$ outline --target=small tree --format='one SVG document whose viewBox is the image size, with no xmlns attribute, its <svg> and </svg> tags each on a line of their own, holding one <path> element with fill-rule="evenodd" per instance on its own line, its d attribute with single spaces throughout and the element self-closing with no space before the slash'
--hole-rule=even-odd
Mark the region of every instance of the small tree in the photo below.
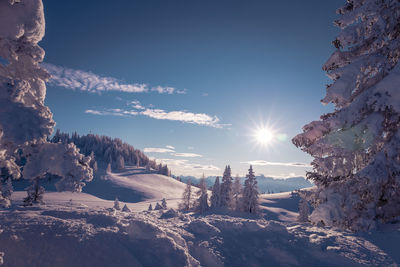
<svg viewBox="0 0 400 267">
<path fill-rule="evenodd" d="M 131 211 L 127 205 L 125 204 L 122 209 L 123 212 L 131 212 Z"/>
<path fill-rule="evenodd" d="M 228 208 L 232 207 L 232 182 L 233 180 L 231 174 L 231 169 L 229 165 L 225 168 L 222 179 L 222 182 L 220 188 L 221 193 L 220 194 L 220 206 L 223 207 Z"/>
<path fill-rule="evenodd" d="M 157 202 L 155 206 L 154 210 L 159 210 L 163 209 L 161 205 Z"/>
<path fill-rule="evenodd" d="M 252 166 L 250 164 L 249 172 L 246 177 L 248 178 L 245 181 L 243 192 L 242 203 L 242 207 L 243 211 L 250 213 L 258 213 L 259 209 L 258 198 L 258 192 L 257 183 L 253 170 Z"/>
<path fill-rule="evenodd" d="M 153 209 L 152 204 L 150 202 L 148 209 L 148 211 L 152 211 Z"/>
<path fill-rule="evenodd" d="M 196 207 L 197 210 L 202 213 L 208 210 L 209 208 L 208 201 L 208 197 L 207 186 L 204 174 L 203 175 L 200 181 L 199 186 L 200 189 L 197 194 L 198 196 Z"/>
<path fill-rule="evenodd" d="M 163 198 L 162 201 L 161 205 L 163 209 L 167 209 L 167 203 L 165 198 Z"/>
<path fill-rule="evenodd" d="M 242 189 L 242 185 L 241 185 L 239 176 L 238 174 L 235 178 L 232 188 L 233 196 L 234 208 L 239 211 L 241 208 L 240 202 L 241 200 Z"/>
<path fill-rule="evenodd" d="M 220 207 L 221 191 L 219 179 L 218 175 L 215 180 L 214 184 L 212 188 L 212 195 L 210 200 L 211 202 L 211 208 L 215 209 Z"/>
<path fill-rule="evenodd" d="M 45 189 L 41 186 L 39 184 L 39 180 L 40 178 L 39 177 L 33 180 L 33 184 L 27 188 L 27 197 L 24 198 L 23 203 L 24 201 L 24 206 L 29 206 L 33 204 L 43 204 L 43 195 L 45 191 Z"/>
<path fill-rule="evenodd" d="M 117 166 L 118 170 L 123 170 L 125 167 L 125 161 L 123 156 L 119 155 L 117 161 Z"/>
<path fill-rule="evenodd" d="M 116 210 L 120 210 L 120 204 L 118 199 L 116 196 L 114 203 L 114 209 Z"/>
<path fill-rule="evenodd" d="M 192 198 L 191 180 L 190 178 L 187 182 L 187 184 L 182 196 L 182 202 L 180 203 L 179 208 L 184 211 L 188 211 L 191 209 L 192 205 L 191 206 Z"/>
</svg>

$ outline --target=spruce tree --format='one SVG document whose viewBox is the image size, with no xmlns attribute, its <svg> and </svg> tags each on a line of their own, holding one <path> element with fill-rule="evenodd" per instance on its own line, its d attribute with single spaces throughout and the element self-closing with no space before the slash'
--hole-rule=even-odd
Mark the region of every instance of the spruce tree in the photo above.
<svg viewBox="0 0 400 267">
<path fill-rule="evenodd" d="M 185 211 L 189 211 L 192 207 L 192 193 L 191 184 L 191 180 L 190 178 L 187 182 L 187 184 L 182 196 L 182 201 L 179 206 L 181 210 Z"/>
<path fill-rule="evenodd" d="M 120 210 L 121 209 L 120 206 L 118 198 L 116 197 L 114 201 L 114 209 L 116 210 Z"/>
<path fill-rule="evenodd" d="M 257 185 L 257 181 L 255 177 L 255 175 L 253 171 L 252 165 L 250 165 L 249 172 L 246 177 L 247 177 L 244 184 L 242 200 L 242 209 L 244 212 L 253 213 L 257 213 L 259 212 L 259 208 L 258 199 L 259 195 Z"/>
<path fill-rule="evenodd" d="M 163 209 L 167 209 L 167 203 L 165 198 L 163 198 L 162 201 L 161 205 Z"/>
<path fill-rule="evenodd" d="M 148 209 L 148 211 L 152 211 L 153 209 L 152 204 L 150 202 Z"/>
<path fill-rule="evenodd" d="M 198 194 L 197 192 L 198 196 L 196 207 L 197 211 L 199 211 L 201 214 L 209 209 L 208 200 L 208 193 L 207 186 L 204 174 L 203 174 L 199 184 L 200 191 L 199 189 Z"/>
<path fill-rule="evenodd" d="M 306 175 L 319 187 L 314 197 L 316 207 L 310 217 L 312 222 L 338 226 L 356 230 L 373 228 L 377 221 L 387 222 L 400 215 L 400 144 L 400 96 L 399 91 L 400 67 L 398 63 L 400 55 L 400 2 L 388 0 L 377 1 L 373 0 L 352 0 L 336 11 L 341 17 L 334 23 L 343 30 L 333 42 L 336 50 L 322 67 L 334 82 L 326 87 L 326 97 L 321 101 L 325 104 L 333 103 L 335 108 L 334 112 L 320 116 L 320 120 L 311 122 L 302 128 L 304 132 L 293 139 L 294 144 L 314 157 L 312 164 L 313 170 Z"/>
<path fill-rule="evenodd" d="M 242 189 L 242 185 L 241 185 L 239 176 L 238 174 L 235 178 L 232 188 L 233 196 L 234 207 L 237 211 L 241 210 L 240 200 L 241 200 Z"/>
<path fill-rule="evenodd" d="M 218 208 L 222 205 L 220 205 L 221 195 L 221 189 L 218 175 L 215 180 L 215 182 L 212 188 L 212 194 L 210 200 L 211 204 L 211 208 L 216 209 L 214 208 Z"/>
<path fill-rule="evenodd" d="M 220 196 L 221 197 L 220 202 L 220 206 L 223 207 L 228 208 L 232 207 L 232 198 L 233 200 L 232 191 L 232 184 L 233 180 L 231 174 L 231 169 L 229 165 L 225 167 L 225 169 L 223 174 L 221 186 L 220 191 L 221 191 Z"/>
</svg>

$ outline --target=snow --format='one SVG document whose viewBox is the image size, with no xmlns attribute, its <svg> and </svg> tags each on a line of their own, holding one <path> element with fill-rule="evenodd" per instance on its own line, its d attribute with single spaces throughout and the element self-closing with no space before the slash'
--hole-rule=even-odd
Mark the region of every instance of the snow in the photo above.
<svg viewBox="0 0 400 267">
<path fill-rule="evenodd" d="M 0 252 L 4 252 L 4 266 L 23 266 L 28 262 L 33 266 L 126 266 L 128 261 L 130 266 L 332 266 L 359 266 L 363 265 L 382 266 L 399 266 L 400 258 L 397 252 L 397 245 L 400 238 L 400 224 L 383 225 L 377 230 L 358 234 L 329 227 L 319 227 L 297 222 L 299 196 L 290 192 L 260 195 L 261 209 L 263 213 L 259 216 L 235 212 L 222 214 L 209 212 L 204 215 L 180 212 L 175 209 L 152 211 L 147 211 L 148 201 L 134 203 L 120 202 L 121 207 L 125 205 L 133 212 L 113 210 L 114 201 L 102 199 L 86 193 L 57 192 L 45 193 L 44 198 L 45 204 L 29 207 L 21 206 L 25 192 L 18 191 L 13 194 L 11 208 L 0 210 Z M 160 197 L 159 192 L 170 192 L 169 183 L 166 182 L 153 191 L 147 188 L 147 195 Z M 152 174 L 140 174 L 140 181 L 159 179 Z M 110 174 L 117 180 L 134 170 L 129 170 L 116 174 Z M 130 184 L 146 189 L 140 182 Z"/>
</svg>

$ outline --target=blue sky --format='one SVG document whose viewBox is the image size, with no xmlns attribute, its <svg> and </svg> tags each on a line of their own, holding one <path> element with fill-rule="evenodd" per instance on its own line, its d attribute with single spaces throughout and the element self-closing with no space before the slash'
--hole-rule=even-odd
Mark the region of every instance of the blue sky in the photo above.
<svg viewBox="0 0 400 267">
<path fill-rule="evenodd" d="M 65 132 L 96 133 L 120 138 L 138 148 L 148 151 L 148 155 L 167 163 L 176 175 L 222 174 L 225 165 L 230 164 L 234 174 L 244 175 L 248 168 L 248 162 L 255 161 L 255 173 L 283 177 L 304 174 L 312 158 L 292 145 L 290 139 L 300 131 L 303 125 L 330 111 L 332 107 L 319 104 L 325 93 L 325 84 L 329 82 L 321 67 L 333 50 L 331 42 L 339 31 L 332 25 L 336 17 L 335 10 L 343 4 L 344 0 L 316 1 L 237 1 L 233 0 L 187 1 L 75 1 L 56 1 L 44 0 L 46 23 L 46 35 L 40 44 L 46 50 L 45 65 L 55 78 L 48 83 L 46 103 L 52 110 L 58 128 Z M 253 133 L 264 125 L 274 132 L 271 144 L 260 145 Z"/>
</svg>

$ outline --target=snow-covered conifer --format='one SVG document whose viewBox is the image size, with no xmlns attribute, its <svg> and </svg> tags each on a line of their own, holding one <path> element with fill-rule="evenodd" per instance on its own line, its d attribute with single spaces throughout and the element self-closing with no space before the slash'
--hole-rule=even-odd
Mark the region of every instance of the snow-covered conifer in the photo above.
<svg viewBox="0 0 400 267">
<path fill-rule="evenodd" d="M 148 209 L 148 211 L 152 211 L 153 209 L 152 204 L 150 202 Z"/>
<path fill-rule="evenodd" d="M 196 205 L 196 210 L 202 213 L 208 210 L 209 209 L 208 200 L 208 195 L 207 186 L 204 174 L 203 174 L 199 184 L 199 189 L 200 189 L 197 194 L 198 196 L 197 202 Z"/>
<path fill-rule="evenodd" d="M 192 191 L 191 184 L 191 180 L 190 178 L 187 182 L 187 184 L 182 196 L 182 201 L 179 205 L 180 209 L 184 211 L 189 211 L 192 207 Z"/>
<path fill-rule="evenodd" d="M 117 169 L 119 170 L 123 170 L 125 167 L 125 161 L 123 156 L 119 155 L 117 159 Z"/>
<path fill-rule="evenodd" d="M 313 171 L 308 173 L 307 177 L 313 180 L 318 189 L 315 195 L 315 209 L 309 219 L 314 223 L 322 222 L 326 225 L 334 225 L 355 230 L 373 228 L 376 221 L 387 222 L 400 215 L 400 149 L 400 91 L 399 87 L 400 73 L 400 33 L 399 29 L 400 1 L 351 0 L 343 7 L 336 11 L 341 17 L 335 22 L 342 30 L 333 43 L 337 49 L 322 67 L 333 81 L 327 88 L 323 104 L 334 103 L 335 111 L 321 116 L 320 120 L 314 121 L 303 127 L 304 133 L 297 135 L 293 140 L 294 144 L 313 156 Z"/>
<path fill-rule="evenodd" d="M 40 186 L 39 181 L 40 178 L 36 178 L 35 180 L 34 178 L 32 185 L 27 188 L 27 197 L 25 197 L 23 201 L 25 206 L 29 206 L 33 204 L 42 204 L 43 202 L 43 195 L 45 191 L 44 187 Z"/>
<path fill-rule="evenodd" d="M 155 206 L 154 210 L 162 210 L 163 209 L 161 205 L 157 202 Z"/>
<path fill-rule="evenodd" d="M 123 212 L 131 212 L 131 211 L 127 205 L 125 203 L 122 209 Z"/>
<path fill-rule="evenodd" d="M 232 189 L 232 184 L 233 180 L 231 174 L 231 169 L 229 165 L 225 168 L 223 175 L 221 184 L 220 189 L 221 193 L 220 194 L 220 206 L 223 207 L 227 208 L 231 208 L 233 204 L 232 203 L 233 198 Z"/>
<path fill-rule="evenodd" d="M 20 168 L 15 161 L 18 156 L 26 159 L 26 163 L 23 167 L 23 178 L 34 180 L 27 198 L 32 197 L 34 201 L 39 202 L 41 189 L 38 179 L 51 171 L 58 170 L 55 174 L 62 177 L 61 184 L 72 190 L 79 189 L 84 185 L 83 181 L 88 181 L 92 179 L 92 172 L 86 161 L 80 153 L 72 147 L 62 144 L 49 144 L 46 139 L 52 132 L 54 124 L 50 110 L 44 104 L 46 92 L 45 81 L 51 76 L 38 64 L 44 59 L 44 50 L 38 46 L 38 42 L 43 38 L 45 27 L 42 0 L 33 0 L 20 3 L 16 1 L 0 1 L 0 16 L 2 23 L 0 30 L 0 56 L 8 61 L 8 65 L 0 64 L 0 169 L 5 171 L 14 178 L 20 178 Z M 54 164 L 53 157 L 59 161 L 56 167 L 51 166 Z M 33 166 L 33 162 L 40 163 L 38 167 Z M 15 152 L 22 152 L 22 156 Z M 69 171 L 73 172 L 71 177 Z M 50 149 L 53 154 L 49 154 Z"/>
<path fill-rule="evenodd" d="M 211 208 L 215 209 L 220 207 L 221 195 L 221 190 L 220 186 L 219 177 L 217 176 L 215 180 L 214 184 L 212 188 L 212 194 L 210 200 L 211 204 Z"/>
<path fill-rule="evenodd" d="M 258 213 L 259 209 L 258 196 L 259 195 L 257 185 L 257 181 L 254 174 L 252 166 L 250 164 L 249 172 L 246 177 L 247 177 L 244 184 L 242 200 L 242 210 L 249 213 Z"/>
<path fill-rule="evenodd" d="M 161 204 L 161 205 L 163 209 L 167 209 L 167 203 L 165 198 L 163 198 Z"/>
<path fill-rule="evenodd" d="M 237 175 L 234 180 L 233 187 L 232 185 L 233 198 L 234 206 L 235 210 L 241 210 L 241 203 L 240 205 L 242 190 L 242 184 L 241 186 L 239 175 Z"/>
<path fill-rule="evenodd" d="M 118 198 L 116 197 L 114 201 L 114 206 L 112 207 L 116 210 L 120 210 L 121 208 L 120 209 L 120 204 Z"/>
</svg>

